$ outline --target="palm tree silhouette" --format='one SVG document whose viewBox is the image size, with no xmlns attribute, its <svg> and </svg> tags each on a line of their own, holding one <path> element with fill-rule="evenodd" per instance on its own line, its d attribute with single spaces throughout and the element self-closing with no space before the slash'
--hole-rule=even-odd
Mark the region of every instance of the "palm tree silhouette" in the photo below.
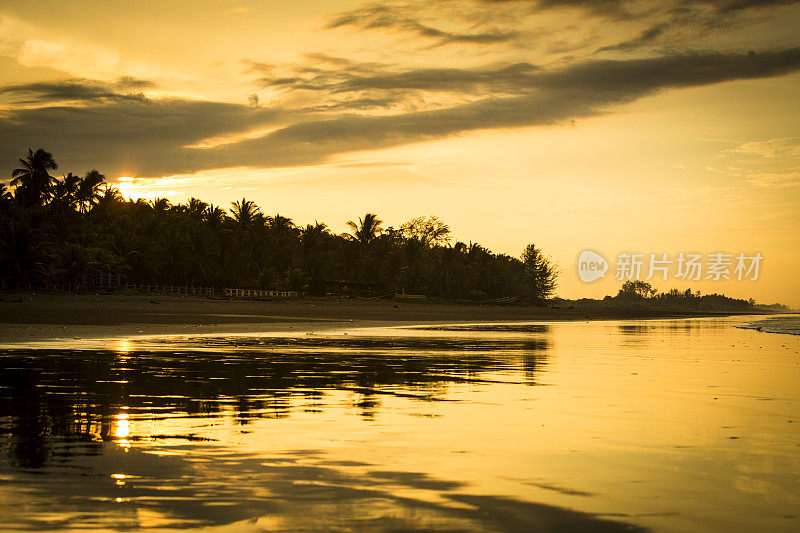
<svg viewBox="0 0 800 533">
<path fill-rule="evenodd" d="M 118 189 L 107 184 L 100 192 L 96 205 L 101 209 L 107 209 L 123 201 L 122 195 Z"/>
<path fill-rule="evenodd" d="M 202 220 L 207 209 L 209 204 L 203 201 L 193 197 L 189 199 L 187 206 L 187 211 L 189 215 L 193 218 L 198 221 Z"/>
<path fill-rule="evenodd" d="M 80 211 L 85 214 L 97 201 L 100 195 L 101 186 L 105 183 L 105 176 L 94 169 L 85 174 L 78 187 L 76 197 Z"/>
<path fill-rule="evenodd" d="M 56 180 L 52 188 L 52 197 L 51 205 L 56 205 L 62 209 L 73 210 L 77 202 L 77 195 L 81 181 L 80 177 L 70 172 L 64 176 L 62 180 Z"/>
<path fill-rule="evenodd" d="M 225 210 L 219 207 L 209 203 L 205 210 L 204 215 L 204 220 L 210 224 L 214 227 L 218 227 L 222 225 L 226 218 L 227 218 Z"/>
<path fill-rule="evenodd" d="M 284 215 L 265 216 L 255 203 L 244 198 L 231 204 L 230 218 L 224 209 L 195 198 L 173 206 L 167 198 L 124 200 L 96 169 L 80 177 L 70 173 L 55 181 L 49 174 L 57 167 L 52 155 L 42 149 L 29 149 L 14 172 L 12 191 L 0 183 L 0 286 L 29 287 L 71 282 L 86 273 L 116 273 L 134 281 L 243 287 L 310 289 L 313 294 L 324 295 L 329 287 L 366 294 L 385 294 L 402 288 L 410 293 L 458 299 L 522 298 L 539 304 L 553 294 L 557 272 L 551 260 L 531 245 L 521 259 L 494 253 L 477 244 L 457 242 L 450 247 L 450 228 L 435 216 L 413 218 L 395 229 L 384 229 L 378 216 L 372 212 L 347 223 L 349 233 L 333 234 L 321 223 L 299 227 Z"/>
<path fill-rule="evenodd" d="M 233 218 L 240 227 L 244 229 L 253 226 L 257 219 L 262 217 L 260 209 L 254 202 L 246 200 L 243 196 L 241 202 L 238 201 L 232 202 L 232 208 L 231 210 Z"/>
<path fill-rule="evenodd" d="M 13 201 L 13 196 L 11 192 L 7 187 L 5 183 L 0 183 L 0 203 L 3 207 L 7 207 Z"/>
<path fill-rule="evenodd" d="M 366 213 L 363 218 L 359 217 L 358 223 L 351 220 L 346 223 L 352 229 L 352 233 L 348 234 L 352 239 L 364 245 L 368 245 L 379 235 L 382 230 L 381 225 L 383 221 L 378 218 L 376 214 L 370 213 Z"/>
<path fill-rule="evenodd" d="M 170 201 L 166 198 L 156 198 L 151 202 L 151 206 L 154 211 L 162 213 L 168 211 L 171 207 Z"/>
<path fill-rule="evenodd" d="M 312 278 L 316 279 L 320 277 L 322 264 L 322 249 L 330 233 L 324 223 L 315 222 L 314 225 L 309 224 L 304 228 L 300 230 L 299 240 L 302 257 L 302 265 Z"/>
<path fill-rule="evenodd" d="M 35 152 L 29 148 L 27 157 L 19 159 L 20 167 L 13 170 L 11 185 L 18 187 L 18 196 L 25 206 L 42 205 L 51 196 L 53 177 L 49 174 L 49 170 L 56 170 L 58 166 L 51 153 L 39 148 Z"/>
</svg>

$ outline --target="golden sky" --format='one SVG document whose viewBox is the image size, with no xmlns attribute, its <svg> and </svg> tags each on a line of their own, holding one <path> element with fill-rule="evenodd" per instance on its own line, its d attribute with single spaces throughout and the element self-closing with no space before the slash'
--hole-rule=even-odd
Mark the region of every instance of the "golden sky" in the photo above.
<svg viewBox="0 0 800 533">
<path fill-rule="evenodd" d="M 657 282 L 659 288 L 679 287 L 800 305 L 798 207 L 800 203 L 800 11 L 796 0 L 665 0 L 650 2 L 563 0 L 249 1 L 208 0 L 141 2 L 4 0 L 0 7 L 0 165 L 9 171 L 29 145 L 53 151 L 62 171 L 84 172 L 95 167 L 114 180 L 128 197 L 166 197 L 179 202 L 193 195 L 223 206 L 243 196 L 300 224 L 324 220 L 336 231 L 345 231 L 345 221 L 371 210 L 394 227 L 415 216 L 436 214 L 449 223 L 457 239 L 477 241 L 494 251 L 517 256 L 529 241 L 546 250 L 562 268 L 559 296 L 599 296 L 617 292 L 613 273 L 589 286 L 578 280 L 575 264 L 579 252 L 590 247 L 613 261 L 619 252 L 668 253 L 760 252 L 764 257 L 759 281 Z"/>
</svg>

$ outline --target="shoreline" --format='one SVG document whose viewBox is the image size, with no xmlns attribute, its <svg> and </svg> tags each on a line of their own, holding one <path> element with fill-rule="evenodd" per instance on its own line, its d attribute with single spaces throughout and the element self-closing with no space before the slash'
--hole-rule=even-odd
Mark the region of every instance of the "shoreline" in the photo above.
<svg viewBox="0 0 800 533">
<path fill-rule="evenodd" d="M 800 336 L 800 315 L 795 313 L 778 316 L 772 316 L 756 320 L 749 321 L 734 327 L 741 329 L 750 330 L 766 333 Z"/>
<path fill-rule="evenodd" d="M 242 334 L 262 332 L 292 333 L 378 326 L 448 323 L 533 321 L 558 321 L 683 318 L 718 316 L 752 315 L 757 313 L 718 312 L 708 311 L 686 312 L 637 308 L 565 308 L 524 306 L 470 305 L 430 303 L 398 303 L 382 300 L 320 298 L 308 298 L 297 300 L 228 300 L 181 296 L 122 295 L 27 294 L 18 299 L 0 302 L 0 345 L 42 341 L 133 336 L 199 334 Z"/>
</svg>

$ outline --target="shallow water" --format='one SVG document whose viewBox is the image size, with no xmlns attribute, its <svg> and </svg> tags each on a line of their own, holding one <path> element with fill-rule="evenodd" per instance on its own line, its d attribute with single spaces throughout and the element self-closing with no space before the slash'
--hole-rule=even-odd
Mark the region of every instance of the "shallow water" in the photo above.
<svg viewBox="0 0 800 533">
<path fill-rule="evenodd" d="M 0 350 L 0 530 L 77 528 L 87 530 L 136 528 L 241 530 L 652 531 L 797 531 L 800 527 L 800 338 L 735 328 L 742 318 L 711 319 L 385 328 L 323 334 L 119 339 L 61 347 L 51 344 Z"/>
</svg>

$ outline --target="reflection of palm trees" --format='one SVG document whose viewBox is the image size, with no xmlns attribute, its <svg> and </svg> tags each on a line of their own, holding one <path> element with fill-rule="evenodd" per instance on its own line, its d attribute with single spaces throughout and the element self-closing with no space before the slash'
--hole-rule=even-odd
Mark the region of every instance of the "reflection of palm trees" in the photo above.
<svg viewBox="0 0 800 533">
<path fill-rule="evenodd" d="M 547 342 L 543 339 L 517 340 L 463 340 L 423 336 L 415 338 L 372 339 L 266 339 L 262 338 L 206 339 L 201 345 L 209 351 L 162 353 L 137 352 L 125 361 L 125 382 L 107 382 L 103 376 L 119 375 L 119 360 L 105 353 L 88 357 L 86 352 L 67 353 L 59 352 L 16 352 L 0 358 L 0 388 L 8 392 L 9 401 L 0 402 L 0 418 L 18 422 L 12 431 L 16 440 L 28 443 L 25 448 L 9 449 L 9 453 L 22 454 L 19 461 L 42 466 L 41 447 L 46 447 L 53 437 L 66 436 L 83 437 L 84 441 L 115 440 L 113 417 L 120 405 L 125 405 L 141 414 L 185 413 L 211 415 L 220 414 L 225 406 L 213 400 L 223 397 L 245 398 L 237 417 L 289 416 L 297 407 L 292 391 L 323 396 L 334 389 L 355 392 L 355 398 L 371 398 L 372 414 L 380 414 L 380 397 L 401 396 L 417 401 L 433 402 L 442 399 L 449 385 L 483 378 L 501 368 L 525 373 L 527 384 L 534 384 L 534 378 L 546 361 Z M 235 354 L 224 354 L 233 341 L 239 348 Z M 265 352 L 283 355 L 264 358 Z M 522 364 L 514 354 L 523 356 Z M 318 356 L 308 357 L 309 350 Z"/>
<path fill-rule="evenodd" d="M 20 167 L 13 170 L 11 185 L 18 187 L 17 192 L 23 205 L 28 206 L 40 205 L 51 196 L 53 177 L 49 174 L 49 170 L 56 170 L 58 166 L 51 153 L 39 148 L 35 152 L 29 148 L 27 157 L 19 159 Z"/>
</svg>

